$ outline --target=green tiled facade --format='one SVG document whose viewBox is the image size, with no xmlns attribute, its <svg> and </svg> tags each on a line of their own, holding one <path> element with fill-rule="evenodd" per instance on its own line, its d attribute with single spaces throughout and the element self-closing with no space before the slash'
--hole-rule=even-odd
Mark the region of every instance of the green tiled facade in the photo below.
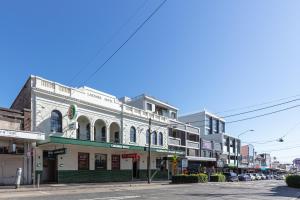
<svg viewBox="0 0 300 200">
<path fill-rule="evenodd" d="M 110 170 L 81 170 L 77 171 L 71 170 L 62 170 L 58 171 L 58 183 L 82 183 L 87 182 L 85 183 L 102 182 L 122 182 L 131 181 L 132 179 L 132 170 L 118 170 L 114 171 Z"/>
<path fill-rule="evenodd" d="M 152 180 L 168 180 L 168 171 L 157 171 L 157 172 L 156 174 L 156 170 L 151 170 L 151 176 L 153 176 Z M 139 170 L 139 179 L 144 180 L 148 179 L 147 178 L 147 170 Z M 155 174 L 153 177 L 154 172 Z"/>
<path fill-rule="evenodd" d="M 123 182 L 132 181 L 132 170 L 78 170 L 80 171 L 74 170 L 59 170 L 57 176 L 58 174 L 57 181 L 59 183 L 82 183 L 113 182 Z M 158 171 L 155 175 L 152 180 L 167 180 L 168 173 L 167 171 L 163 171 L 163 172 Z M 139 170 L 139 176 L 138 180 L 147 180 L 147 170 Z M 39 174 L 41 175 L 40 177 L 42 181 L 42 176 L 43 171 L 36 171 L 36 178 L 38 173 Z M 151 172 L 152 176 L 154 174 L 156 170 L 152 170 Z"/>
</svg>

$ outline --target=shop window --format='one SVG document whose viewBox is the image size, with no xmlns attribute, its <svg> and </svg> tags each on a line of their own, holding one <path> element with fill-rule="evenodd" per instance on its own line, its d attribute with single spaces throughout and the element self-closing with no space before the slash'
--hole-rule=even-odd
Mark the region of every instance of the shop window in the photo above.
<svg viewBox="0 0 300 200">
<path fill-rule="evenodd" d="M 111 158 L 111 166 L 112 170 L 120 170 L 120 155 L 112 155 Z"/>
<path fill-rule="evenodd" d="M 89 170 L 89 153 L 83 153 L 79 152 L 78 155 L 78 170 Z"/>
<path fill-rule="evenodd" d="M 161 171 L 165 171 L 166 169 L 166 161 L 162 159 L 156 159 L 156 169 L 159 169 Z"/>
<path fill-rule="evenodd" d="M 107 168 L 107 155 L 105 154 L 95 154 L 95 170 L 106 170 Z"/>
<path fill-rule="evenodd" d="M 53 110 L 51 113 L 51 132 L 57 133 L 55 132 L 57 132 L 61 133 L 62 131 L 62 116 L 61 112 L 60 112 L 57 110 Z"/>
</svg>

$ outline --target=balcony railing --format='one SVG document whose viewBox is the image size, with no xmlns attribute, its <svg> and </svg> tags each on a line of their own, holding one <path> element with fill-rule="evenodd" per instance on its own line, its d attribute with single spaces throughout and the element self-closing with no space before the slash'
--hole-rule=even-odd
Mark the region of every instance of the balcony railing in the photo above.
<svg viewBox="0 0 300 200">
<path fill-rule="evenodd" d="M 200 147 L 200 143 L 199 142 L 191 141 L 188 140 L 187 143 L 187 147 L 192 148 L 194 148 L 199 149 Z"/>
<path fill-rule="evenodd" d="M 182 139 L 178 138 L 169 137 L 169 145 L 172 145 L 181 146 L 181 140 Z"/>
<path fill-rule="evenodd" d="M 126 113 L 134 115 L 145 118 L 150 118 L 156 121 L 168 123 L 168 118 L 163 116 L 158 115 L 153 113 L 150 113 L 146 111 L 130 106 L 124 104 L 123 107 L 123 111 Z"/>
</svg>

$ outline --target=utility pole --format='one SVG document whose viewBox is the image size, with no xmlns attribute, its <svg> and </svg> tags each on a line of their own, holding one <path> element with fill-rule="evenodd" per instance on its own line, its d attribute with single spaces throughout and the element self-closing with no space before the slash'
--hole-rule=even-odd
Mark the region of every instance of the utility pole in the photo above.
<svg viewBox="0 0 300 200">
<path fill-rule="evenodd" d="M 150 166 L 151 162 L 150 158 L 151 154 L 150 146 L 151 148 L 151 116 L 149 119 L 149 128 L 148 132 L 149 130 L 148 139 L 148 149 L 147 164 L 147 168 L 148 180 L 148 184 L 152 183 L 151 182 L 151 171 Z"/>
</svg>

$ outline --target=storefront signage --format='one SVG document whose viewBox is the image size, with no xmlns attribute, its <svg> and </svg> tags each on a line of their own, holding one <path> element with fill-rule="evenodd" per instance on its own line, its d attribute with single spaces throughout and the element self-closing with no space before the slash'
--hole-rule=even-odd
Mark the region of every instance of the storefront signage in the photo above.
<svg viewBox="0 0 300 200">
<path fill-rule="evenodd" d="M 129 146 L 119 145 L 115 144 L 111 144 L 111 147 L 114 148 L 128 149 L 129 149 Z"/>
<path fill-rule="evenodd" d="M 122 158 L 124 159 L 131 158 L 135 159 L 139 159 L 140 157 L 138 154 L 134 153 L 130 154 L 122 154 Z"/>
<path fill-rule="evenodd" d="M 23 139 L 40 140 L 45 140 L 45 135 L 43 133 L 35 132 L 26 132 L 16 131 L 4 130 L 0 130 L 0 137 L 6 137 L 19 138 Z"/>
<path fill-rule="evenodd" d="M 55 156 L 56 155 L 66 154 L 66 148 L 59 148 L 61 149 L 57 149 L 50 151 L 48 151 L 48 156 L 51 155 Z"/>
<path fill-rule="evenodd" d="M 68 117 L 70 120 L 74 120 L 76 118 L 77 114 L 77 106 L 74 104 L 73 104 L 69 106 L 68 111 Z"/>
</svg>

